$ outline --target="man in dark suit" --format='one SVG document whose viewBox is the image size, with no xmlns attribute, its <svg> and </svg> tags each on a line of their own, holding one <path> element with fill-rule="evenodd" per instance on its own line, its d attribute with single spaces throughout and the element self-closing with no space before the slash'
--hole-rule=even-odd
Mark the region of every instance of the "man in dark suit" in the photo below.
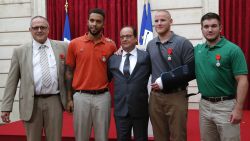
<svg viewBox="0 0 250 141">
<path fill-rule="evenodd" d="M 147 141 L 148 117 L 148 94 L 147 87 L 149 76 L 151 72 L 151 67 L 150 60 L 149 56 L 147 52 L 136 49 L 135 46 L 137 42 L 137 36 L 136 30 L 132 27 L 128 26 L 121 29 L 120 36 L 121 44 L 123 51 L 122 55 L 113 55 L 109 60 L 109 78 L 114 78 L 114 100 L 115 118 L 117 133 L 118 141 L 127 141 L 131 140 L 131 131 L 133 127 L 134 137 L 136 141 Z"/>
<path fill-rule="evenodd" d="M 46 141 L 61 141 L 62 125 L 62 120 L 63 106 L 66 107 L 66 92 L 64 84 L 64 63 L 66 53 L 67 43 L 60 41 L 51 40 L 48 38 L 49 30 L 49 24 L 46 18 L 41 16 L 36 16 L 31 19 L 31 23 L 29 29 L 33 38 L 32 42 L 27 43 L 14 50 L 11 62 L 11 65 L 3 99 L 1 110 L 2 112 L 1 117 L 4 122 L 9 123 L 10 119 L 9 117 L 12 110 L 14 100 L 19 80 L 20 80 L 19 99 L 20 118 L 24 123 L 27 137 L 27 141 L 41 141 L 43 130 L 46 136 Z"/>
</svg>

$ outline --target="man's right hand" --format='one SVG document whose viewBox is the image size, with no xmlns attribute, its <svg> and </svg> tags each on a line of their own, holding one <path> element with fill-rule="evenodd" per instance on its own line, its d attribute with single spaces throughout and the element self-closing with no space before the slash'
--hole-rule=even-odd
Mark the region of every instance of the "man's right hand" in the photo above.
<svg viewBox="0 0 250 141">
<path fill-rule="evenodd" d="M 1 117 L 3 122 L 8 123 L 10 123 L 11 122 L 9 116 L 10 116 L 10 112 L 5 112 L 5 111 L 1 113 Z"/>
<path fill-rule="evenodd" d="M 67 103 L 66 111 L 70 113 L 72 113 L 74 109 L 74 107 L 73 100 L 69 100 Z"/>
<path fill-rule="evenodd" d="M 123 50 L 121 46 L 114 54 L 117 55 L 122 55 Z"/>
</svg>

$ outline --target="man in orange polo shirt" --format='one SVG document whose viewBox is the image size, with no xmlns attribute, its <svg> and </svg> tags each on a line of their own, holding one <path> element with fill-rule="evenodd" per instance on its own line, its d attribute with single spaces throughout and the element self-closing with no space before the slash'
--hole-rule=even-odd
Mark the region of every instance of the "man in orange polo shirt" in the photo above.
<svg viewBox="0 0 250 141">
<path fill-rule="evenodd" d="M 104 25 L 105 14 L 103 10 L 98 8 L 90 10 L 88 17 L 88 31 L 85 35 L 75 39 L 71 41 L 69 45 L 68 50 L 66 61 L 67 67 L 66 74 L 67 92 L 68 96 L 67 111 L 72 112 L 73 110 L 74 124 L 74 128 L 76 141 L 88 141 L 91 134 L 92 125 L 93 125 L 95 134 L 95 141 L 108 141 L 108 135 L 110 120 L 111 97 L 108 91 L 107 63 L 107 59 L 116 51 L 116 47 L 113 41 L 104 37 L 102 33 Z"/>
</svg>

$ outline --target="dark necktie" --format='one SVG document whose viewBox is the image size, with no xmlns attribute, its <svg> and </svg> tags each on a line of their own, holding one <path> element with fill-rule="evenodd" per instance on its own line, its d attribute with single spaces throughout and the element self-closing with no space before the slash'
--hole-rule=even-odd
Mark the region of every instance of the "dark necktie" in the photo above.
<svg viewBox="0 0 250 141">
<path fill-rule="evenodd" d="M 127 53 L 126 56 L 125 62 L 124 63 L 123 72 L 126 78 L 127 76 L 127 79 L 130 75 L 130 70 L 129 72 L 130 68 L 130 63 L 129 58 L 131 54 L 129 53 Z"/>
<path fill-rule="evenodd" d="M 46 87 L 47 87 L 51 84 L 52 80 L 50 74 L 48 59 L 47 54 L 45 50 L 45 48 L 48 46 L 44 45 L 41 45 L 39 49 L 40 57 L 40 62 L 42 74 L 42 84 Z"/>
</svg>

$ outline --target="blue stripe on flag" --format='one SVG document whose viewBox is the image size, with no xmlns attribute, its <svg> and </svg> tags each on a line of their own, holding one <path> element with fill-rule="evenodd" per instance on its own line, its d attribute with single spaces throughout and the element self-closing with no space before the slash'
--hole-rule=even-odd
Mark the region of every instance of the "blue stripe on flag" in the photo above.
<svg viewBox="0 0 250 141">
<path fill-rule="evenodd" d="M 146 4 L 144 2 L 143 15 L 142 14 L 141 28 L 140 32 L 139 41 L 140 45 L 144 44 L 143 43 L 143 37 L 145 28 L 146 24 L 145 26 L 147 18 L 146 8 Z"/>
<path fill-rule="evenodd" d="M 65 41 L 70 42 L 71 38 L 70 30 L 70 26 L 69 22 L 68 13 L 66 13 L 65 22 L 64 26 L 63 39 Z"/>
<path fill-rule="evenodd" d="M 143 41 L 142 45 L 145 45 L 146 46 L 149 41 L 153 39 L 153 31 L 152 24 L 151 11 L 151 7 L 149 1 L 147 7 L 148 8 L 147 11 L 147 18 L 145 24 L 143 37 Z"/>
</svg>

